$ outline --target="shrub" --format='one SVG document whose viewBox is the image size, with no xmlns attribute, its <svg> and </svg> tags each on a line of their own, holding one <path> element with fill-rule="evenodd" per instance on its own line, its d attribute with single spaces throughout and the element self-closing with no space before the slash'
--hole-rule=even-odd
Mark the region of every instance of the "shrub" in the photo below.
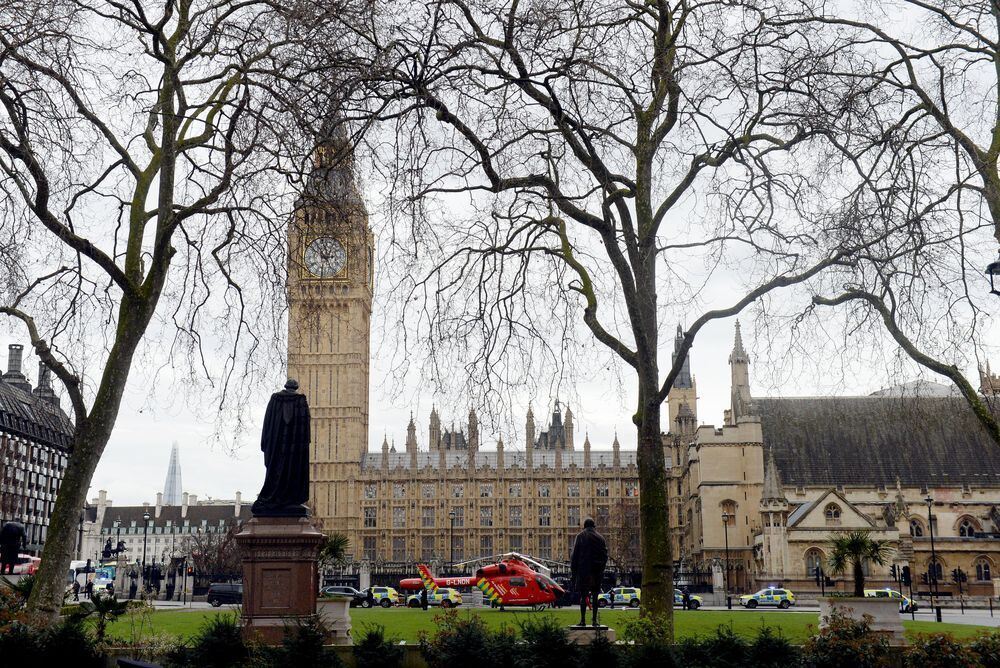
<svg viewBox="0 0 1000 668">
<path fill-rule="evenodd" d="M 167 659 L 168 665 L 180 668 L 231 668 L 247 664 L 251 657 L 251 648 L 244 642 L 240 626 L 236 615 L 223 614 L 206 619 L 202 624 L 197 635 L 192 638 L 188 647 L 180 648 L 169 655 Z"/>
<path fill-rule="evenodd" d="M 475 666 L 479 668 L 506 668 L 523 665 L 523 658 L 515 633 L 509 628 L 505 627 L 492 632 L 480 616 L 472 614 L 461 616 L 454 610 L 448 610 L 436 615 L 434 619 L 438 631 L 432 638 L 423 633 L 420 640 L 421 652 L 430 668 L 454 668 L 458 666 Z"/>
<path fill-rule="evenodd" d="M 368 668 L 397 668 L 402 665 L 405 655 L 405 649 L 398 644 L 398 638 L 386 637 L 384 625 L 375 625 L 365 626 L 364 630 L 355 640 L 352 651 L 356 661 L 356 665 Z"/>
<path fill-rule="evenodd" d="M 905 666 L 912 668 L 976 668 L 981 665 L 976 652 L 970 647 L 958 641 L 951 635 L 942 633 L 919 634 L 911 645 L 905 659 Z"/>
<path fill-rule="evenodd" d="M 639 617 L 625 622 L 622 629 L 621 639 L 631 644 L 624 658 L 624 663 L 631 668 L 644 668 L 648 666 L 660 666 L 667 668 L 676 665 L 674 654 L 670 640 L 667 635 L 665 626 L 657 623 L 652 619 Z"/>
<path fill-rule="evenodd" d="M 706 638 L 691 638 L 682 640 L 676 647 L 676 663 L 680 665 L 701 666 L 708 668 L 729 668 L 745 665 L 749 652 L 749 646 L 743 638 L 735 634 L 731 627 L 719 626 L 713 635 Z"/>
<path fill-rule="evenodd" d="M 274 665 L 294 666 L 298 668 L 335 668 L 343 665 L 338 655 L 334 652 L 327 652 L 324 648 L 326 636 L 326 629 L 321 620 L 315 615 L 302 618 L 296 618 L 293 623 L 286 625 L 279 662 Z"/>
<path fill-rule="evenodd" d="M 590 644 L 580 647 L 578 654 L 578 665 L 582 668 L 619 668 L 624 665 L 622 653 L 614 643 L 610 642 L 604 634 L 593 640 Z M 661 661 L 660 664 L 649 664 L 652 665 L 663 665 Z"/>
<path fill-rule="evenodd" d="M 984 633 L 976 636 L 969 646 L 983 666 L 1000 666 L 1000 631 L 995 631 L 990 633 Z"/>
<path fill-rule="evenodd" d="M 799 665 L 801 657 L 799 649 L 780 633 L 780 628 L 777 632 L 772 628 L 765 625 L 760 630 L 749 648 L 748 663 L 756 668 L 782 668 Z"/>
<path fill-rule="evenodd" d="M 530 668 L 568 668 L 577 664 L 579 647 L 570 641 L 566 629 L 551 615 L 527 617 L 525 621 L 519 623 L 521 640 L 523 641 L 524 665 Z"/>
<path fill-rule="evenodd" d="M 94 641 L 78 621 L 65 620 L 57 623 L 38 626 L 20 621 L 15 621 L 0 629 L 0 654 L 4 665 L 59 666 L 71 666 L 85 668 L 103 668 L 105 661 L 104 656 L 96 649 Z"/>
<path fill-rule="evenodd" d="M 827 627 L 806 641 L 803 664 L 811 668 L 842 668 L 849 666 L 856 668 L 873 668 L 882 666 L 888 661 L 890 654 L 888 640 L 880 635 L 871 633 L 869 616 L 861 622 L 848 617 L 841 612 L 835 610 L 827 619 Z"/>
</svg>

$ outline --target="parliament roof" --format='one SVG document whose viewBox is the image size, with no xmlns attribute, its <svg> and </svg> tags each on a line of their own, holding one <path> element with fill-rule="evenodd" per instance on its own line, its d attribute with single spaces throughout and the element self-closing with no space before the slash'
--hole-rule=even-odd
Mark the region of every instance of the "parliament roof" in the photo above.
<svg viewBox="0 0 1000 668">
<path fill-rule="evenodd" d="M 1000 485 L 1000 446 L 993 442 L 963 399 L 937 396 L 868 396 L 864 397 L 781 398 L 754 398 L 754 413 L 760 416 L 765 449 L 771 447 L 785 487 L 824 485 L 894 485 L 898 476 L 902 484 L 909 486 L 975 484 Z"/>
<path fill-rule="evenodd" d="M 63 449 L 69 449 L 73 431 L 73 424 L 67 415 L 56 405 L 0 379 L 0 431 L 21 437 L 36 443 L 53 446 Z"/>
</svg>

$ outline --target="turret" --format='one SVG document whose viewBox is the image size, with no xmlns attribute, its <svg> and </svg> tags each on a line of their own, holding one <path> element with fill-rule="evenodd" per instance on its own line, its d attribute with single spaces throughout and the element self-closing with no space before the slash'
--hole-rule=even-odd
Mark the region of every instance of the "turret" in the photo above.
<svg viewBox="0 0 1000 668">
<path fill-rule="evenodd" d="M 32 393 L 40 399 L 56 406 L 59 406 L 59 400 L 51 386 L 51 371 L 47 365 L 43 362 L 39 361 L 38 370 L 38 385 Z"/>
<path fill-rule="evenodd" d="M 503 475 L 504 470 L 505 466 L 504 449 L 504 444 L 501 436 L 498 440 L 496 448 L 496 455 L 497 469 L 498 475 Z"/>
<path fill-rule="evenodd" d="M 589 469 L 591 466 L 591 444 L 589 438 L 589 431 L 585 436 L 584 447 L 584 468 Z"/>
<path fill-rule="evenodd" d="M 533 466 L 533 453 L 535 441 L 535 421 L 532 408 L 529 404 L 528 412 L 526 416 L 525 437 L 525 448 L 526 468 L 530 470 Z"/>
<path fill-rule="evenodd" d="M 730 424 L 734 425 L 738 423 L 741 418 L 750 414 L 750 405 L 751 399 L 749 381 L 749 358 L 744 348 L 739 320 L 735 327 L 735 335 L 734 346 L 729 358 L 729 363 L 731 367 L 731 395 Z"/>
<path fill-rule="evenodd" d="M 411 413 L 409 422 L 407 428 L 406 451 L 413 453 L 417 452 L 418 448 L 416 437 L 416 428 L 412 412 Z"/>
<path fill-rule="evenodd" d="M 569 406 L 567 405 L 564 419 L 565 441 L 565 445 L 566 449 L 571 451 L 575 449 L 574 440 L 574 425 L 573 414 Z"/>
<path fill-rule="evenodd" d="M 384 438 L 383 443 L 381 447 L 382 459 L 381 463 L 383 469 L 387 469 L 388 465 L 389 443 L 388 443 L 387 434 Z"/>
<path fill-rule="evenodd" d="M 436 408 L 432 406 L 429 423 L 429 449 L 433 451 L 441 448 L 441 427 L 440 418 Z"/>
<path fill-rule="evenodd" d="M 616 430 L 614 440 L 612 445 L 613 453 L 613 466 L 616 468 L 620 468 L 621 464 L 620 449 L 621 447 Z"/>
<path fill-rule="evenodd" d="M 468 445 L 470 460 L 474 459 L 474 454 L 479 450 L 479 424 L 477 415 L 474 409 L 470 409 L 468 419 L 469 432 Z"/>
</svg>

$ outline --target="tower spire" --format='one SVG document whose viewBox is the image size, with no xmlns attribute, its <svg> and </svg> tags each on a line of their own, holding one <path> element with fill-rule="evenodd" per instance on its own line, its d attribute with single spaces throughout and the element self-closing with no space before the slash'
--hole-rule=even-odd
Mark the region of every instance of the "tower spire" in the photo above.
<svg viewBox="0 0 1000 668">
<path fill-rule="evenodd" d="M 783 490 L 779 472 L 774 459 L 773 448 L 769 448 L 768 453 L 768 458 L 765 467 L 765 473 L 761 499 L 762 501 L 775 500 L 783 500 L 786 498 Z"/>
<path fill-rule="evenodd" d="M 179 444 L 175 441 L 172 445 L 163 494 L 163 505 L 168 506 L 181 506 L 182 484 L 181 471 L 179 459 Z"/>
</svg>

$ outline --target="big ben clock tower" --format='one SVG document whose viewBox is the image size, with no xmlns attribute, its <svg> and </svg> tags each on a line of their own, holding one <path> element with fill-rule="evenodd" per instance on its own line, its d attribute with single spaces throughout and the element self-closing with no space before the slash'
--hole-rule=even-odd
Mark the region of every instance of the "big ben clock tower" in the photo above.
<svg viewBox="0 0 1000 668">
<path fill-rule="evenodd" d="M 312 418 L 312 440 L 310 456 L 310 501 L 316 522 L 321 528 L 346 533 L 355 546 L 359 523 L 357 479 L 368 441 L 370 332 L 374 242 L 365 208 L 354 178 L 352 149 L 343 129 L 323 138 L 314 153 L 313 168 L 288 229 L 289 254 L 288 275 L 289 320 L 288 343 L 288 376 L 297 379 L 309 402 Z"/>
</svg>

